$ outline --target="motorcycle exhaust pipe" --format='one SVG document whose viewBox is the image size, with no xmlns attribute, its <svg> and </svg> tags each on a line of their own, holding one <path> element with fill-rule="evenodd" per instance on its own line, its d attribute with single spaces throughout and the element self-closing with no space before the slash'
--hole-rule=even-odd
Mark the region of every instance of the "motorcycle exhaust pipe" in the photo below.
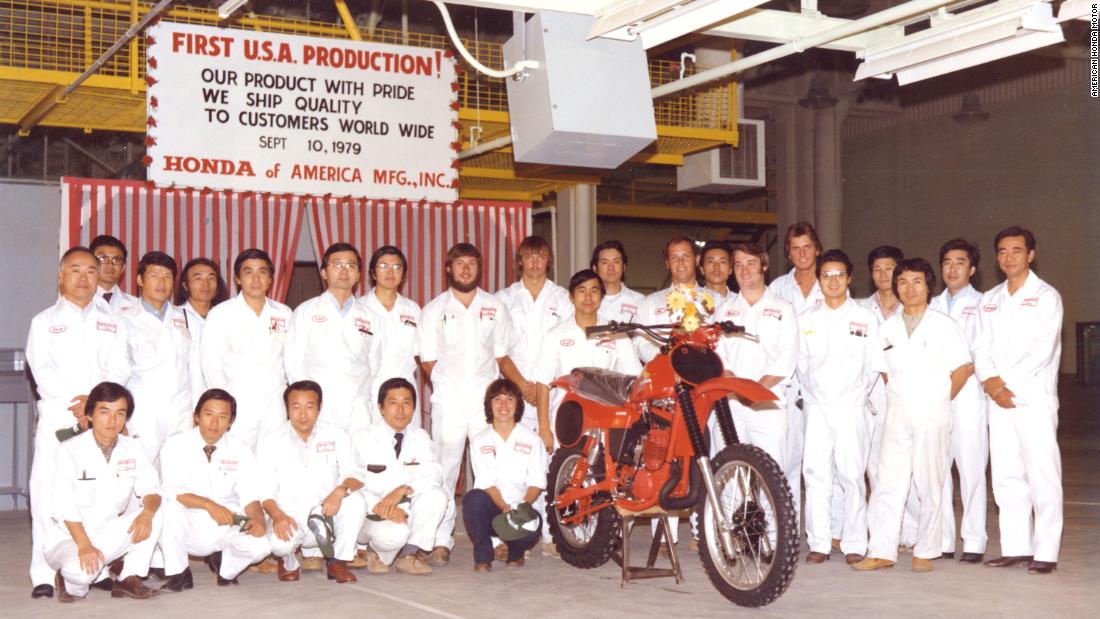
<svg viewBox="0 0 1100 619">
<path fill-rule="evenodd" d="M 680 460 L 674 460 L 670 465 L 670 476 L 659 492 L 659 505 L 667 511 L 690 509 L 697 504 L 702 486 L 697 472 L 698 467 L 692 466 L 689 470 L 689 480 L 688 491 L 684 496 L 674 498 L 670 496 L 680 481 L 682 470 Z"/>
</svg>

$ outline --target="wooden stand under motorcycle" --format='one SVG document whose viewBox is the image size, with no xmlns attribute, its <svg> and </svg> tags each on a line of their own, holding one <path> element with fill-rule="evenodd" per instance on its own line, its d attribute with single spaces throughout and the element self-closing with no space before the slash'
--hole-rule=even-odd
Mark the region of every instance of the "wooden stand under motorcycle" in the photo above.
<svg viewBox="0 0 1100 619">
<path fill-rule="evenodd" d="M 546 510 L 552 535 L 564 561 L 579 568 L 593 568 L 603 564 L 619 549 L 622 521 L 615 507 L 631 512 L 643 512 L 657 506 L 665 510 L 695 509 L 699 515 L 700 557 L 709 578 L 723 596 L 741 606 L 763 606 L 777 599 L 790 585 L 798 560 L 798 535 L 790 491 L 780 466 L 761 449 L 739 442 L 727 398 L 734 397 L 747 405 L 765 406 L 778 398 L 757 382 L 727 373 L 714 349 L 722 336 L 748 337 L 741 327 L 728 322 L 705 325 L 688 334 L 675 325 L 644 325 L 616 322 L 586 329 L 588 336 L 611 336 L 641 330 L 664 346 L 638 377 L 594 368 L 579 368 L 552 383 L 568 392 L 557 413 L 554 430 L 561 446 L 550 461 Z M 711 455 L 705 430 L 710 415 L 714 413 L 726 447 Z"/>
</svg>

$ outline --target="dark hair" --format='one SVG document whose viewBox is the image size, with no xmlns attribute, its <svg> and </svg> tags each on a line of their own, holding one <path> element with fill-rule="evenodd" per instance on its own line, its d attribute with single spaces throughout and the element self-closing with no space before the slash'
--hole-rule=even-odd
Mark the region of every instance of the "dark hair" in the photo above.
<svg viewBox="0 0 1100 619">
<path fill-rule="evenodd" d="M 817 257 L 815 269 L 815 275 L 820 279 L 822 265 L 828 262 L 838 262 L 845 265 L 847 276 L 852 277 L 853 265 L 846 253 L 839 249 L 830 249 L 821 254 Z"/>
<path fill-rule="evenodd" d="M 936 285 L 936 280 L 932 266 L 927 261 L 922 258 L 910 258 L 902 261 L 893 271 L 892 284 L 894 295 L 900 299 L 897 288 L 897 283 L 900 275 L 904 272 L 911 272 L 920 273 L 924 276 L 927 289 L 927 297 L 926 302 L 930 302 L 933 295 L 933 290 Z"/>
<path fill-rule="evenodd" d="M 894 260 L 896 266 L 901 264 L 904 259 L 904 255 L 901 249 L 894 246 L 886 245 L 876 247 L 869 252 L 867 258 L 867 264 L 868 270 L 873 272 L 873 265 L 876 260 L 887 258 Z"/>
<path fill-rule="evenodd" d="M 90 418 L 97 404 L 103 402 L 114 402 L 121 399 L 125 399 L 127 406 L 126 418 L 129 420 L 134 412 L 134 399 L 131 392 L 125 387 L 119 384 L 112 382 L 101 382 L 92 388 L 87 397 L 84 408 L 84 415 Z"/>
<path fill-rule="evenodd" d="M 219 265 L 214 261 L 204 257 L 199 257 L 188 261 L 184 267 L 182 273 L 177 282 L 175 300 L 175 304 L 181 306 L 189 300 L 190 296 L 190 292 L 184 285 L 186 281 L 190 270 L 197 266 L 206 266 L 210 268 L 214 271 L 217 283 L 215 295 L 211 303 L 212 307 L 228 299 L 229 295 L 228 291 L 228 287 L 221 274 Z"/>
<path fill-rule="evenodd" d="M 349 243 L 342 242 L 338 242 L 329 246 L 324 253 L 322 258 L 321 267 L 323 269 L 327 267 L 329 259 L 333 253 L 350 251 L 354 253 L 357 262 L 357 266 L 361 268 L 362 264 L 362 258 L 357 248 Z"/>
<path fill-rule="evenodd" d="M 111 247 L 119 249 L 122 253 L 123 260 L 126 260 L 128 256 L 128 252 L 126 246 L 116 237 L 104 234 L 95 237 L 91 242 L 88 249 L 94 254 L 96 249 L 100 247 Z"/>
<path fill-rule="evenodd" d="M 686 236 L 677 236 L 668 241 L 665 245 L 662 251 L 662 258 L 667 261 L 669 257 L 669 252 L 672 245 L 682 243 L 688 244 L 694 257 L 698 257 L 699 253 L 698 248 L 693 240 Z"/>
<path fill-rule="evenodd" d="M 510 395 L 516 400 L 516 408 L 514 416 L 514 421 L 518 423 L 523 417 L 525 405 L 521 390 L 513 382 L 506 378 L 498 378 L 489 385 L 486 391 L 483 402 L 486 422 L 492 425 L 493 419 L 493 415 L 491 403 L 494 398 L 500 395 Z"/>
<path fill-rule="evenodd" d="M 956 238 L 946 242 L 941 248 L 939 252 L 939 258 L 941 265 L 948 251 L 957 250 L 964 251 L 967 253 L 969 262 L 971 267 L 977 268 L 980 260 L 980 254 L 978 246 L 963 238 Z"/>
<path fill-rule="evenodd" d="M 482 255 L 478 248 L 472 244 L 465 242 L 460 242 L 451 247 L 447 253 L 445 261 L 445 267 L 450 267 L 453 261 L 462 257 L 472 257 L 476 258 L 479 269 L 482 267 L 483 259 Z"/>
<path fill-rule="evenodd" d="M 515 274 L 517 278 L 521 277 L 523 273 L 522 268 L 522 257 L 526 254 L 534 254 L 545 253 L 547 257 L 547 274 L 552 271 L 554 263 L 554 256 L 552 248 L 545 238 L 537 235 L 532 235 L 523 239 L 516 250 L 515 257 Z"/>
<path fill-rule="evenodd" d="M 568 291 L 571 298 L 575 289 L 585 282 L 594 279 L 597 281 L 602 297 L 606 295 L 606 287 L 595 271 L 591 269 L 583 269 L 572 275 L 568 285 Z"/>
<path fill-rule="evenodd" d="M 82 246 L 73 246 L 65 251 L 62 255 L 59 261 L 59 266 L 64 263 L 67 258 L 76 254 L 86 254 L 95 259 L 94 253 L 86 247 Z"/>
<path fill-rule="evenodd" d="M 628 261 L 627 255 L 623 244 L 617 240 L 609 240 L 596 245 L 593 250 L 590 267 L 593 271 L 597 268 L 600 253 L 606 250 L 613 250 L 618 251 L 622 259 L 623 264 L 626 265 Z"/>
<path fill-rule="evenodd" d="M 732 249 L 731 244 L 725 241 L 717 240 L 710 240 L 705 243 L 699 253 L 700 257 L 705 259 L 706 254 L 710 251 L 715 250 L 720 250 L 726 253 L 728 258 L 732 258 Z"/>
<path fill-rule="evenodd" d="M 784 249 L 785 252 L 789 252 L 789 246 L 791 239 L 800 236 L 809 236 L 815 245 L 817 252 L 822 252 L 823 248 L 815 229 L 809 222 L 803 221 L 799 221 L 789 226 L 786 231 Z"/>
<path fill-rule="evenodd" d="M 997 252 L 999 248 L 999 244 L 1003 238 L 1020 236 L 1024 238 L 1027 250 L 1032 251 L 1036 249 L 1036 240 L 1034 235 L 1030 230 L 1014 225 L 999 232 L 994 239 L 994 251 Z"/>
<path fill-rule="evenodd" d="M 736 252 L 745 253 L 757 257 L 761 262 L 762 269 L 766 271 L 768 267 L 769 259 L 767 252 L 763 247 L 756 243 L 743 242 L 735 245 L 731 248 L 731 259 Z"/>
<path fill-rule="evenodd" d="M 374 251 L 369 260 L 368 274 L 372 288 L 378 283 L 375 271 L 378 263 L 381 258 L 388 255 L 397 256 L 400 260 L 403 272 L 402 281 L 403 285 L 408 269 L 406 257 L 400 249 L 391 245 L 385 245 Z"/>
<path fill-rule="evenodd" d="M 194 408 L 193 418 L 197 420 L 200 412 L 205 403 L 212 400 L 229 402 L 231 413 L 230 420 L 231 425 L 235 420 L 237 412 L 237 406 L 236 399 L 229 393 L 223 389 L 213 388 L 205 391 L 200 397 Z"/>
<path fill-rule="evenodd" d="M 139 261 L 137 267 L 137 274 L 139 277 L 143 276 L 147 268 L 151 266 L 159 266 L 169 269 L 174 279 L 178 273 L 177 263 L 174 258 L 163 252 L 159 251 L 149 251 Z"/>
<path fill-rule="evenodd" d="M 413 404 L 415 407 L 417 400 L 417 394 L 413 384 L 404 378 L 396 377 L 385 380 L 380 386 L 378 393 L 378 406 L 382 406 L 389 391 L 396 389 L 407 389 L 412 394 Z"/>
<path fill-rule="evenodd" d="M 273 277 L 275 274 L 275 269 L 272 261 L 269 255 L 263 250 L 255 248 L 249 248 L 241 252 L 234 261 L 233 272 L 235 278 L 239 278 L 241 269 L 245 261 L 255 259 L 261 260 L 265 262 Z"/>
<path fill-rule="evenodd" d="M 310 380 L 300 380 L 288 385 L 284 391 L 283 396 L 284 406 L 288 406 L 290 393 L 296 391 L 309 391 L 314 392 L 317 396 L 319 409 L 321 407 L 323 398 L 321 386 L 317 382 Z"/>
</svg>

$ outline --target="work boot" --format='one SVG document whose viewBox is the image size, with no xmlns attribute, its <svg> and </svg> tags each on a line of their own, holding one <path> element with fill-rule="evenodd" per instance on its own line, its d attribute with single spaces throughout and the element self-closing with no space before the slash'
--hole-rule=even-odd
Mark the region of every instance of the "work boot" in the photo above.
<svg viewBox="0 0 1100 619">
<path fill-rule="evenodd" d="M 852 569 L 859 571 L 870 571 L 882 569 L 886 569 L 894 567 L 895 562 L 878 558 L 872 558 L 868 557 L 856 563 L 851 565 Z"/>
<path fill-rule="evenodd" d="M 366 555 L 367 571 L 372 574 L 379 574 L 377 575 L 388 574 L 390 571 L 390 565 L 384 563 L 373 549 L 367 548 Z"/>
<path fill-rule="evenodd" d="M 436 567 L 445 566 L 449 564 L 451 552 L 448 548 L 441 546 L 435 546 L 432 550 L 428 558 L 427 563 L 430 566 Z"/>
<path fill-rule="evenodd" d="M 911 565 L 911 571 L 916 572 L 929 572 L 933 570 L 933 562 L 929 559 L 919 558 L 914 556 Z"/>
<path fill-rule="evenodd" d="M 157 591 L 146 586 L 136 575 L 132 575 L 120 580 L 115 581 L 111 594 L 112 598 L 120 598 L 127 597 L 135 599 L 148 599 L 157 595 Z"/>
<path fill-rule="evenodd" d="M 327 578 L 341 584 L 358 582 L 356 576 L 348 569 L 345 561 L 333 559 L 327 561 Z"/>
<path fill-rule="evenodd" d="M 424 559 L 420 557 L 418 553 L 412 553 L 395 559 L 394 566 L 398 573 L 417 576 L 428 575 L 432 573 L 432 570 Z"/>
</svg>

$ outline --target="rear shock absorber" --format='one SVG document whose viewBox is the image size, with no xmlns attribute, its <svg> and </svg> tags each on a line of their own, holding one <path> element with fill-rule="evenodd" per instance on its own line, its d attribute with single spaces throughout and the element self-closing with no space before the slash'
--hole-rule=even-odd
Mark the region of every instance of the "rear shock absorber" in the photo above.
<svg viewBox="0 0 1100 619">
<path fill-rule="evenodd" d="M 691 389 L 682 382 L 676 385 L 677 395 L 687 431 L 697 456 L 706 456 L 707 454 L 702 432 L 691 396 Z"/>
<path fill-rule="evenodd" d="M 576 464 L 571 476 L 570 482 L 573 487 L 581 487 L 591 465 L 595 464 L 595 458 L 598 451 L 598 447 L 597 443 L 599 435 L 588 434 L 582 449 L 581 457 Z"/>
<path fill-rule="evenodd" d="M 732 415 L 727 398 L 721 398 L 715 404 L 715 409 L 719 426 L 725 445 L 733 445 L 739 443 L 739 438 L 734 424 L 732 419 Z"/>
</svg>

